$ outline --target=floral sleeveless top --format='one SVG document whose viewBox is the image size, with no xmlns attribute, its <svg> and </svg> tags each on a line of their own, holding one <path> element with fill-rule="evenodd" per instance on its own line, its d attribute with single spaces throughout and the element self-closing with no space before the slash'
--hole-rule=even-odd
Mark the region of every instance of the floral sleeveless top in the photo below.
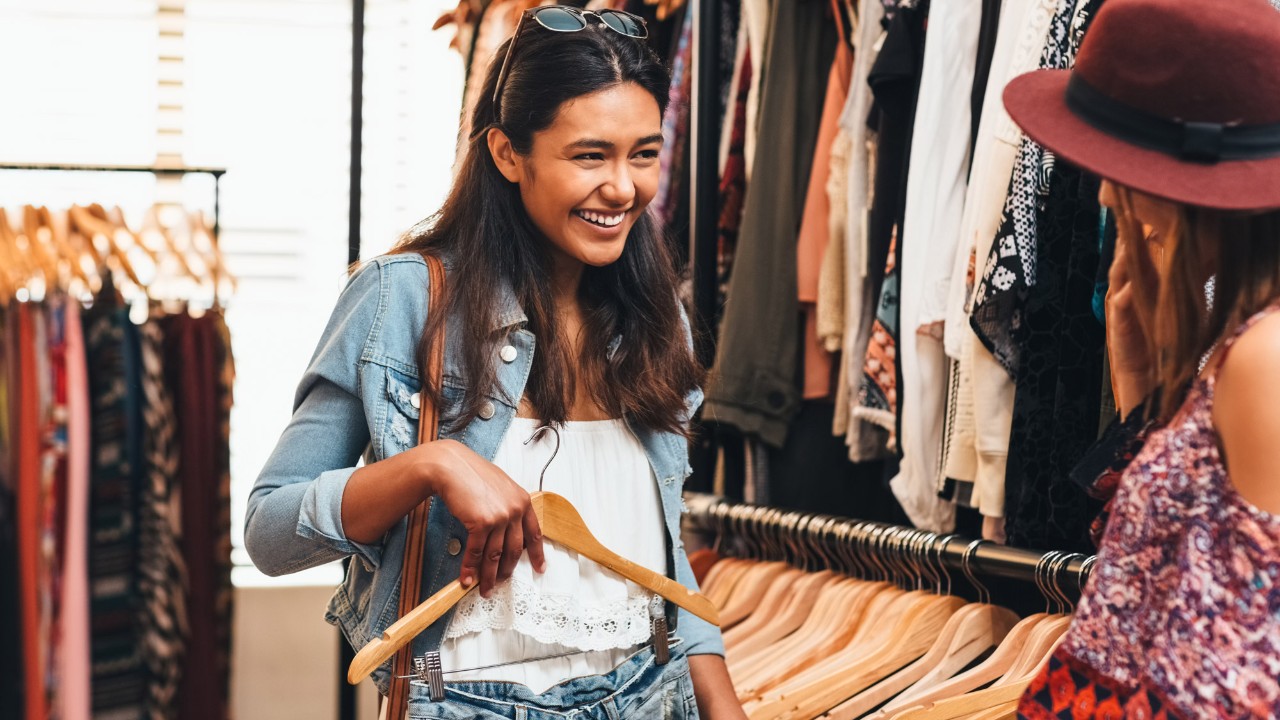
<svg viewBox="0 0 1280 720">
<path fill-rule="evenodd" d="M 1098 561 L 1065 639 L 1022 698 L 1017 711 L 1020 718 L 1272 718 L 1280 716 L 1280 517 L 1254 507 L 1233 489 L 1220 451 L 1211 418 L 1217 372 L 1238 336 L 1278 306 L 1274 305 L 1245 322 L 1226 341 L 1214 365 L 1194 382 L 1181 409 L 1165 427 L 1153 431 L 1122 477 L 1100 547 Z"/>
</svg>

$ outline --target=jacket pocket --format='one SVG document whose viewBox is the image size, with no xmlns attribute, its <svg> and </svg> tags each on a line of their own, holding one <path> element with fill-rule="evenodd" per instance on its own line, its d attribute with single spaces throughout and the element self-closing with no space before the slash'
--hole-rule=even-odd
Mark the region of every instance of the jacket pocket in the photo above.
<svg viewBox="0 0 1280 720">
<path fill-rule="evenodd" d="M 397 454 L 417 444 L 421 399 L 418 380 L 389 367 L 385 367 L 385 376 L 386 411 L 381 428 L 380 448 L 383 459 Z"/>
</svg>

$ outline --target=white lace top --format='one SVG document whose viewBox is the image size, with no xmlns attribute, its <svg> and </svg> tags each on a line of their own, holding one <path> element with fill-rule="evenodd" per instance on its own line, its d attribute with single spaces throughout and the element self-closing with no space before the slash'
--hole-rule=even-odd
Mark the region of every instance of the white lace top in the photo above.
<svg viewBox="0 0 1280 720">
<path fill-rule="evenodd" d="M 573 676 L 607 673 L 650 637 L 650 607 L 660 602 L 651 593 L 575 553 L 544 540 L 547 572 L 535 574 L 525 553 L 508 581 L 499 585 L 487 600 L 474 591 L 462 599 L 444 637 L 441 653 L 446 680 L 499 680 L 523 683 L 538 693 Z M 667 570 L 663 517 L 658 487 L 643 448 L 622 419 L 570 422 L 559 429 L 560 447 L 545 476 L 542 489 L 563 495 L 578 509 L 593 534 L 610 550 L 664 575 Z M 536 441 L 524 444 L 539 424 L 537 420 L 516 417 L 495 454 L 494 463 L 530 493 L 539 489 L 539 475 L 555 447 L 555 434 L 546 430 Z M 454 671 L 565 653 L 575 650 L 592 651 L 561 658 L 522 663 L 482 670 Z"/>
</svg>

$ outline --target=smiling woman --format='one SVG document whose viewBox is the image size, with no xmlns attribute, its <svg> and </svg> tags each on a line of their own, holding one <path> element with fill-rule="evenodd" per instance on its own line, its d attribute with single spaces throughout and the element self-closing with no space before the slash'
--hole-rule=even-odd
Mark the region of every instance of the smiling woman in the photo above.
<svg viewBox="0 0 1280 720">
<path fill-rule="evenodd" d="M 679 537 L 682 479 L 688 475 L 688 422 L 703 397 L 689 326 L 678 301 L 674 253 L 647 208 L 657 192 L 669 74 L 645 43 L 640 19 L 541 6 L 524 17 L 547 13 L 574 26 L 523 21 L 489 68 L 459 172 L 443 208 L 385 256 L 372 261 L 353 275 L 298 391 L 298 408 L 251 497 L 245 538 L 256 563 L 268 572 L 291 572 L 345 555 L 358 554 L 327 615 L 358 648 L 395 620 L 408 513 L 430 497 L 432 503 L 422 570 L 424 598 L 455 579 L 478 589 L 413 641 L 413 654 L 439 650 L 449 681 L 443 702 L 420 683 L 410 684 L 410 717 L 510 718 L 512 707 L 613 718 L 743 718 L 726 671 L 720 630 L 571 552 L 544 542 L 528 496 L 543 484 L 568 498 L 599 537 L 623 555 L 690 588 L 698 588 Z M 415 446 L 409 431 L 428 407 L 439 409 L 443 439 Z M 438 385 L 421 370 L 426 338 L 445 337 L 443 375 Z M 441 259 L 446 271 L 443 297 L 429 304 L 425 255 Z M 386 665 L 372 675 L 385 694 L 392 679 Z M 354 467 L 365 446 L 373 447 L 367 465 Z M 664 619 L 674 636 L 659 635 Z"/>
</svg>

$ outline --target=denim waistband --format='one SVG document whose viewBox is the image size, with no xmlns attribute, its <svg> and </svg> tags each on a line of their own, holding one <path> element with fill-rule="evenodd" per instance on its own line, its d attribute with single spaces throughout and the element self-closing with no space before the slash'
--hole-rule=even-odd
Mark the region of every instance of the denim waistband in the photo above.
<svg viewBox="0 0 1280 720">
<path fill-rule="evenodd" d="M 607 674 L 571 678 L 538 694 L 520 683 L 497 681 L 469 681 L 445 682 L 445 700 L 438 702 L 431 701 L 425 683 L 411 682 L 408 717 L 412 720 L 496 720 L 501 717 L 516 720 L 548 720 L 571 717 L 581 720 L 625 720 L 630 718 L 655 717 L 673 720 L 689 720 L 696 717 L 687 659 L 683 653 L 672 652 L 670 661 L 664 665 L 656 664 L 652 646 L 645 646 L 627 658 Z"/>
</svg>

